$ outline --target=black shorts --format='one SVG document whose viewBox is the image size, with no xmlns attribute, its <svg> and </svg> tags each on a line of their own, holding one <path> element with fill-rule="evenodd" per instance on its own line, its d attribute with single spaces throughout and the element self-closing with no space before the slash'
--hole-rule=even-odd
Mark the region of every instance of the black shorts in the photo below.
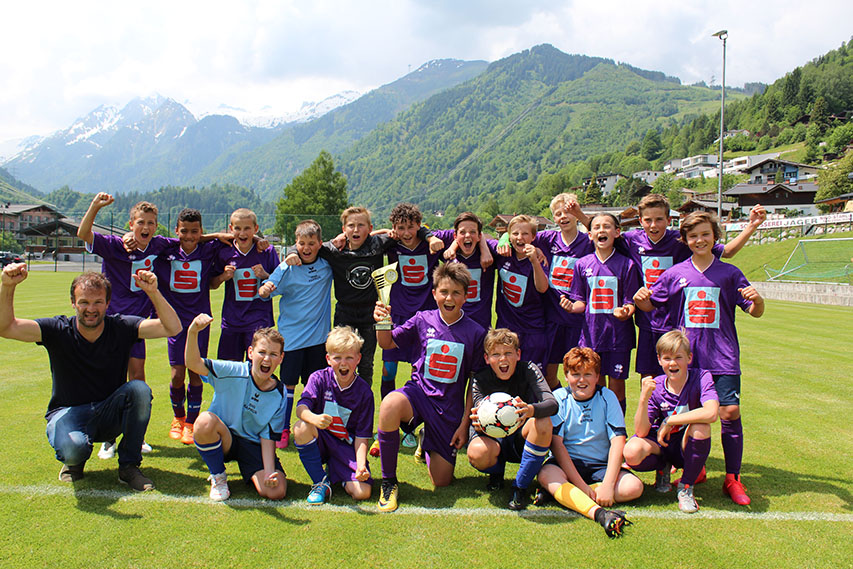
<svg viewBox="0 0 853 569">
<path fill-rule="evenodd" d="M 232 441 L 231 446 L 224 457 L 225 462 L 237 461 L 242 478 L 248 484 L 252 482 L 252 477 L 255 473 L 264 469 L 261 447 L 260 443 L 248 440 L 240 436 L 231 429 Z M 275 456 L 274 469 L 285 472 L 277 456 Z"/>
</svg>

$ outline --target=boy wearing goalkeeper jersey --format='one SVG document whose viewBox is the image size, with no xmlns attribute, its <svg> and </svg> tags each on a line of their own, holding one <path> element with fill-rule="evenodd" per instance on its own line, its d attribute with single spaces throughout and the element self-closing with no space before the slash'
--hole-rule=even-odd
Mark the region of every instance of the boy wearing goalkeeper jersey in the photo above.
<svg viewBox="0 0 853 569">
<path fill-rule="evenodd" d="M 548 452 L 552 434 L 552 424 L 550 418 L 558 409 L 557 402 L 550 390 L 540 369 L 532 362 L 519 362 L 521 358 L 518 335 L 505 328 L 488 331 L 484 344 L 486 362 L 490 365 L 474 375 L 472 383 L 473 408 L 471 412 L 472 426 L 467 454 L 470 464 L 475 468 L 489 475 L 488 490 L 496 490 L 502 487 L 506 462 L 515 462 L 520 464 L 512 489 L 512 494 L 508 506 L 512 510 L 521 510 L 526 507 L 527 489 L 540 470 Z M 503 392 L 514 397 L 513 401 L 523 426 L 501 440 L 490 437 L 481 429 L 477 412 L 484 398 L 494 392 Z"/>
</svg>

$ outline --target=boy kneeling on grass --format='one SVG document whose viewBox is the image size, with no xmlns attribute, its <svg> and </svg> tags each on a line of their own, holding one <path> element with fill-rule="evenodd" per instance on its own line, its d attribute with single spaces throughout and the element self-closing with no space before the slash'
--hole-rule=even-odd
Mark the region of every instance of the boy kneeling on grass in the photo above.
<svg viewBox="0 0 853 569">
<path fill-rule="evenodd" d="M 367 462 L 368 443 L 373 433 L 374 400 L 370 385 L 355 372 L 361 358 L 362 339 L 350 326 L 340 326 L 329 332 L 325 345 L 328 366 L 311 374 L 296 407 L 297 421 L 294 426 L 294 438 L 301 462 L 312 480 L 313 486 L 307 498 L 308 504 L 317 505 L 325 503 L 331 495 L 331 484 L 342 483 L 346 492 L 355 500 L 364 500 L 370 497 L 372 480 Z M 327 463 L 327 470 L 323 470 L 323 463 Z"/>
<path fill-rule="evenodd" d="M 569 387 L 557 389 L 554 393 L 560 408 L 552 419 L 554 430 L 551 445 L 553 457 L 546 462 L 539 474 L 540 484 L 561 504 L 601 524 L 609 537 L 620 537 L 625 525 L 630 525 L 624 511 L 604 509 L 616 503 L 628 502 L 641 496 L 643 489 L 642 481 L 629 471 L 621 467 L 626 438 L 626 429 L 621 407 L 614 393 L 607 388 L 597 385 L 601 369 L 601 358 L 590 348 L 573 348 L 564 356 L 564 370 Z M 541 504 L 546 496 L 540 491 L 534 503 Z"/>
<path fill-rule="evenodd" d="M 671 488 L 669 481 L 670 465 L 685 469 L 678 484 L 678 506 L 682 512 L 693 513 L 699 510 L 693 494 L 694 484 L 705 480 L 705 463 L 710 452 L 710 424 L 717 420 L 719 402 L 711 372 L 688 368 L 692 358 L 689 339 L 683 331 L 673 330 L 663 335 L 656 344 L 658 359 L 665 375 L 643 378 L 641 395 L 634 421 L 635 434 L 625 446 L 624 455 L 627 464 L 636 471 L 656 470 L 657 474 L 655 488 L 660 492 L 668 492 Z"/>
<path fill-rule="evenodd" d="M 518 335 L 505 328 L 487 331 L 485 342 L 485 359 L 489 366 L 474 375 L 472 382 L 473 408 L 471 413 L 472 427 L 467 454 L 469 461 L 473 467 L 489 475 L 488 490 L 497 490 L 502 487 L 506 462 L 515 462 L 520 464 L 512 489 L 512 494 L 508 506 L 512 510 L 521 510 L 526 507 L 528 487 L 539 472 L 547 455 L 552 435 L 551 415 L 557 412 L 558 405 L 539 367 L 533 362 L 519 362 L 521 358 Z M 507 437 L 500 439 L 491 438 L 481 430 L 477 412 L 484 398 L 496 392 L 503 392 L 514 397 L 516 412 L 524 422 L 523 426 Z"/>
<path fill-rule="evenodd" d="M 274 374 L 283 357 L 284 339 L 274 327 L 264 328 L 255 331 L 248 352 L 249 362 L 202 359 L 199 353 L 198 342 L 199 331 L 209 326 L 213 319 L 209 314 L 198 314 L 188 329 L 185 358 L 187 368 L 196 373 L 214 389 L 214 396 L 208 411 L 201 413 L 195 423 L 194 442 L 210 471 L 210 498 L 215 501 L 224 501 L 230 496 L 225 469 L 225 461 L 236 460 L 245 483 L 253 483 L 259 495 L 265 498 L 276 500 L 284 498 L 287 484 L 284 471 L 275 453 L 275 441 L 280 440 L 286 402 L 283 385 Z"/>
</svg>

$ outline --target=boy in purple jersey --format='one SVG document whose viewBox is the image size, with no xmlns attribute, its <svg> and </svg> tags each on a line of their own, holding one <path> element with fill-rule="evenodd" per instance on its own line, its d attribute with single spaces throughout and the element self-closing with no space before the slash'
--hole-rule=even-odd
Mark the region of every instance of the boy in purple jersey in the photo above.
<svg viewBox="0 0 853 569">
<path fill-rule="evenodd" d="M 507 329 L 488 330 L 484 343 L 485 359 L 489 366 L 476 373 L 472 380 L 472 393 L 473 407 L 470 415 L 472 426 L 467 454 L 470 464 L 480 471 L 489 474 L 488 490 L 502 489 L 506 462 L 518 462 L 519 466 L 508 505 L 512 511 L 525 509 L 528 496 L 528 488 L 539 472 L 548 454 L 553 428 L 550 418 L 558 409 L 558 405 L 538 367 L 530 362 L 521 362 L 518 336 Z M 501 439 L 492 438 L 483 432 L 479 423 L 478 410 L 484 398 L 496 392 L 502 392 L 514 397 L 513 403 L 523 425 L 512 434 Z"/>
<path fill-rule="evenodd" d="M 181 320 L 183 330 L 179 335 L 168 338 L 168 356 L 171 369 L 170 388 L 169 393 L 174 415 L 168 436 L 187 445 L 193 444 L 193 425 L 200 411 L 202 401 L 203 383 L 198 374 L 186 368 L 184 357 L 187 329 L 197 314 L 209 314 L 211 310 L 209 290 L 214 264 L 219 252 L 226 246 L 218 241 L 201 242 L 203 234 L 201 213 L 195 209 L 186 208 L 179 213 L 175 230 L 178 240 L 170 240 L 170 245 L 162 251 L 155 261 L 154 267 L 164 296 L 175 309 Z M 199 347 L 202 357 L 207 357 L 210 329 L 206 327 L 199 332 Z M 189 375 L 189 387 L 185 383 L 185 378 Z"/>
<path fill-rule="evenodd" d="M 532 243 L 536 235 L 536 223 L 530 216 L 519 215 L 512 218 L 507 227 L 513 252 L 509 257 L 500 259 L 497 265 L 499 280 L 499 290 L 496 300 L 497 327 L 508 328 L 518 334 L 523 358 L 535 364 L 544 372 L 551 340 L 545 330 L 545 308 L 547 300 L 544 295 L 549 289 L 548 278 L 539 259 L 537 249 Z"/>
<path fill-rule="evenodd" d="M 454 220 L 454 230 L 439 230 L 434 232 L 435 236 L 442 240 L 446 248 L 443 256 L 446 262 L 459 262 L 468 268 L 471 278 L 464 307 L 466 315 L 486 329 L 491 328 L 492 318 L 492 305 L 494 290 L 495 275 L 494 260 L 496 253 L 494 240 L 487 240 L 482 231 L 482 220 L 472 212 L 463 212 Z"/>
<path fill-rule="evenodd" d="M 575 274 L 569 295 L 560 298 L 560 304 L 566 311 L 584 315 L 580 345 L 594 349 L 601 357 L 601 385 L 609 387 L 616 396 L 624 414 L 626 410 L 625 380 L 628 376 L 630 353 L 634 346 L 634 329 L 631 317 L 634 312 L 633 295 L 639 287 L 638 274 L 632 261 L 615 251 L 614 244 L 620 233 L 619 223 L 614 215 L 602 213 L 592 218 L 589 236 L 595 248 L 595 252 L 580 259 L 575 265 Z"/>
<path fill-rule="evenodd" d="M 711 374 L 706 371 L 689 367 L 692 357 L 689 338 L 682 330 L 673 330 L 663 335 L 656 345 L 659 362 L 665 373 L 655 378 L 643 377 L 641 394 L 634 420 L 635 435 L 628 441 L 623 452 L 626 463 L 635 471 L 656 470 L 656 490 L 667 493 L 671 488 L 669 480 L 671 466 L 685 469 L 678 483 L 678 506 L 682 512 L 693 513 L 699 510 L 692 491 L 695 484 L 704 480 L 705 463 L 710 452 L 710 424 L 717 421 L 719 402 Z"/>
<path fill-rule="evenodd" d="M 402 387 L 388 394 L 381 402 L 379 413 L 378 435 L 381 451 L 382 482 L 379 503 L 380 512 L 396 510 L 398 493 L 397 462 L 400 443 L 400 426 L 410 433 L 420 424 L 424 424 L 422 445 L 431 481 L 436 488 L 452 482 L 457 450 L 467 442 L 469 423 L 468 411 L 471 407 L 471 393 L 466 387 L 470 373 L 485 366 L 482 355 L 485 330 L 462 313 L 470 277 L 467 269 L 458 262 L 440 265 L 433 274 L 433 295 L 439 310 L 418 313 L 401 326 L 391 331 L 376 330 L 378 344 L 385 349 L 401 346 L 414 351 L 411 346 L 419 346 L 418 357 L 412 368 L 412 379 Z M 377 322 L 389 315 L 389 307 L 377 301 L 374 316 Z"/>
<path fill-rule="evenodd" d="M 693 253 L 691 258 L 668 269 L 649 290 L 646 286 L 637 291 L 635 298 L 638 308 L 650 312 L 654 306 L 665 306 L 677 319 L 677 325 L 686 328 L 693 355 L 692 367 L 711 371 L 720 402 L 721 437 L 726 463 L 726 478 L 722 489 L 738 505 L 748 505 L 750 500 L 740 480 L 740 473 L 743 451 L 743 431 L 740 416 L 740 377 L 739 348 L 735 326 L 735 308 L 739 307 L 754 317 L 760 317 L 764 311 L 764 301 L 737 267 L 720 261 L 713 255 L 713 246 L 722 233 L 713 215 L 703 212 L 693 212 L 683 220 L 680 230 L 681 236 Z"/>
<path fill-rule="evenodd" d="M 108 308 L 108 314 L 134 315 L 146 318 L 152 314 L 153 307 L 148 297 L 131 276 L 142 270 L 152 271 L 156 257 L 168 246 L 168 239 L 156 235 L 158 211 L 155 205 L 148 202 L 138 202 L 130 210 L 130 227 L 136 246 L 135 250 L 127 252 L 121 237 L 96 233 L 92 229 L 98 211 L 114 202 L 113 195 L 102 192 L 95 195 L 78 228 L 77 234 L 86 244 L 86 250 L 102 257 L 102 272 L 113 285 L 112 300 Z M 141 338 L 132 346 L 128 364 L 128 380 L 138 379 L 145 382 L 145 343 Z M 115 454 L 115 441 L 106 441 L 97 455 L 103 459 L 112 458 Z M 150 452 L 150 446 L 143 441 L 143 452 Z"/>
<path fill-rule="evenodd" d="M 222 310 L 222 326 L 217 355 L 219 359 L 243 361 L 256 329 L 274 326 L 272 304 L 258 295 L 259 286 L 279 264 L 279 257 L 272 245 L 262 252 L 258 252 L 254 244 L 254 239 L 258 229 L 256 214 L 247 208 L 239 208 L 231 214 L 229 229 L 234 236 L 234 246 L 221 251 L 217 259 L 215 272 L 220 273 L 211 280 L 211 288 L 216 289 L 225 281 L 226 287 Z"/>
<path fill-rule="evenodd" d="M 671 222 L 669 201 L 661 194 L 648 194 L 638 204 L 641 228 L 623 233 L 623 240 L 617 243 L 617 250 L 631 258 L 641 272 L 640 282 L 649 289 L 666 269 L 687 259 L 691 253 L 686 244 L 680 240 L 678 230 L 668 229 Z M 667 320 L 667 312 L 662 309 L 656 309 L 650 313 L 638 312 L 635 317 L 638 330 L 637 351 L 635 369 L 644 378 L 662 374 L 655 351 L 655 342 L 666 332 L 672 329 L 676 324 Z M 713 250 L 715 257 L 732 258 L 767 217 L 763 206 L 757 205 L 750 210 L 748 226 L 725 246 L 717 243 Z"/>
<path fill-rule="evenodd" d="M 325 346 L 327 351 L 326 357 L 329 367 L 315 371 L 310 377 L 296 408 L 297 421 L 293 426 L 295 444 L 301 461 L 312 480 L 312 488 L 307 498 L 308 504 L 317 505 L 325 503 L 331 495 L 331 484 L 341 483 L 348 494 L 356 501 L 370 498 L 372 481 L 367 460 L 368 443 L 373 433 L 374 400 L 370 385 L 356 373 L 363 341 L 351 327 L 337 327 L 328 334 Z M 323 469 L 323 463 L 327 463 L 327 471 Z"/>
</svg>

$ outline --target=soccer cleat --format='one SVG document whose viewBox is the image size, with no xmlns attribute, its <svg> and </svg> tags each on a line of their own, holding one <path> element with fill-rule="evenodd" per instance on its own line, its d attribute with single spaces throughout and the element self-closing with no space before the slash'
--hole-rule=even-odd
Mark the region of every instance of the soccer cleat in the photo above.
<svg viewBox="0 0 853 569">
<path fill-rule="evenodd" d="M 85 463 L 71 466 L 63 464 L 63 465 L 59 473 L 59 480 L 62 482 L 72 483 L 84 478 L 84 467 Z"/>
<path fill-rule="evenodd" d="M 378 504 L 378 508 L 380 511 L 387 512 L 395 511 L 398 507 L 398 484 L 393 480 L 383 479 L 381 483 L 380 496 Z"/>
<path fill-rule="evenodd" d="M 108 460 L 114 458 L 116 450 L 116 443 L 113 439 L 113 441 L 109 441 L 103 442 L 101 447 L 98 453 L 98 457 L 103 460 Z"/>
<path fill-rule="evenodd" d="M 514 511 L 518 511 L 526 509 L 528 494 L 528 489 L 519 488 L 513 483 L 511 493 L 511 497 L 508 503 L 508 508 Z"/>
<path fill-rule="evenodd" d="M 379 457 L 380 455 L 380 446 L 378 440 L 374 440 L 369 450 L 369 455 L 373 457 Z"/>
<path fill-rule="evenodd" d="M 546 505 L 551 499 L 551 494 L 544 489 L 540 487 L 536 492 L 533 499 L 533 504 L 540 507 Z"/>
<path fill-rule="evenodd" d="M 625 512 L 620 510 L 604 510 L 604 513 L 600 522 L 608 537 L 612 538 L 621 537 L 623 532 L 624 527 L 628 526 L 633 524 L 625 516 Z"/>
<path fill-rule="evenodd" d="M 485 488 L 489 491 L 496 491 L 502 489 L 504 486 L 504 472 L 492 472 L 488 474 L 488 482 Z"/>
<path fill-rule="evenodd" d="M 671 475 L 668 465 L 665 465 L 663 469 L 656 471 L 655 484 L 655 490 L 660 493 L 667 493 L 673 488 L 670 481 Z"/>
<path fill-rule="evenodd" d="M 141 453 L 147 453 L 145 454 L 152 452 L 152 448 L 147 442 L 143 441 L 141 447 Z"/>
<path fill-rule="evenodd" d="M 740 480 L 740 476 L 727 473 L 725 479 L 723 486 L 723 492 L 731 498 L 733 502 L 739 505 L 749 505 L 752 501 L 746 493 L 746 489 Z"/>
<path fill-rule="evenodd" d="M 417 447 L 413 455 L 413 457 L 416 463 L 425 463 L 425 460 L 423 448 L 424 433 L 424 429 L 422 429 L 418 432 L 417 439 Z"/>
<path fill-rule="evenodd" d="M 679 509 L 685 513 L 694 513 L 698 511 L 699 507 L 694 497 L 693 486 L 683 484 L 679 483 L 677 495 Z"/>
<path fill-rule="evenodd" d="M 140 492 L 153 490 L 154 486 L 153 482 L 142 474 L 138 466 L 134 465 L 127 465 L 127 466 L 119 468 L 119 481 L 127 485 L 135 491 Z"/>
<path fill-rule="evenodd" d="M 289 445 L 290 433 L 290 429 L 284 429 L 281 436 L 280 440 L 276 442 L 276 447 L 280 449 L 286 449 Z"/>
<path fill-rule="evenodd" d="M 181 442 L 186 445 L 190 445 L 194 444 L 194 425 L 190 423 L 185 423 L 182 430 Z"/>
<path fill-rule="evenodd" d="M 694 483 L 694 485 L 704 482 L 707 480 L 707 476 L 705 467 L 703 466 L 698 476 Z M 681 478 L 676 479 L 673 484 L 678 484 L 681 482 Z"/>
<path fill-rule="evenodd" d="M 311 505 L 323 505 L 330 497 L 332 492 L 330 484 L 327 476 L 324 476 L 320 482 L 313 484 L 310 492 L 307 498 L 307 503 Z"/>
<path fill-rule="evenodd" d="M 169 434 L 169 438 L 177 440 L 181 439 L 184 426 L 184 418 L 174 417 L 171 423 Z"/>
<path fill-rule="evenodd" d="M 210 475 L 207 480 L 211 482 L 211 488 L 209 494 L 210 499 L 214 501 L 222 501 L 227 500 L 230 496 L 230 490 L 228 486 L 226 472 L 214 475 Z"/>
<path fill-rule="evenodd" d="M 401 445 L 406 448 L 413 448 L 417 447 L 418 441 L 413 433 L 405 433 L 401 440 Z"/>
</svg>

